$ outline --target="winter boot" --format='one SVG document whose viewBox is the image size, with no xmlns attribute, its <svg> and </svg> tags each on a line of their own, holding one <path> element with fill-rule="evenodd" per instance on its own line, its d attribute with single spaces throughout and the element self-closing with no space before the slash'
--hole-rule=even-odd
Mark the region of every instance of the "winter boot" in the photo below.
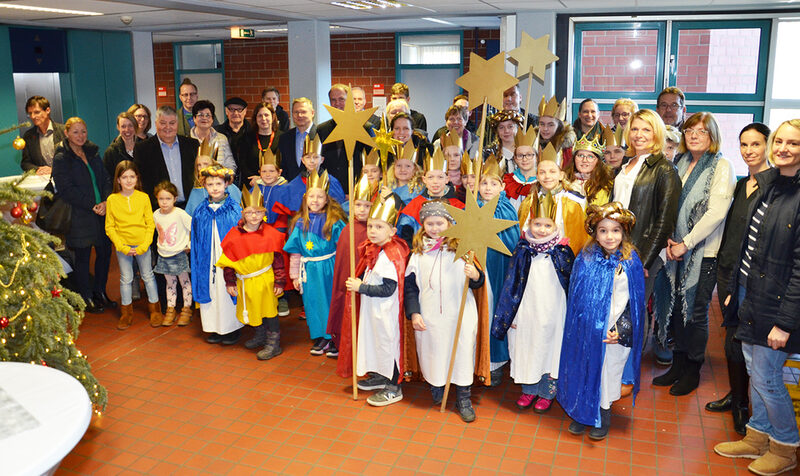
<svg viewBox="0 0 800 476">
<path fill-rule="evenodd" d="M 767 433 L 758 431 L 748 426 L 746 428 L 746 435 L 742 440 L 730 442 L 719 443 L 714 447 L 714 451 L 719 455 L 730 458 L 743 458 L 756 459 L 766 454 L 770 446 L 770 441 Z"/>
<path fill-rule="evenodd" d="M 117 325 L 117 329 L 122 330 L 126 329 L 130 326 L 132 322 L 133 312 L 132 303 L 127 305 L 120 305 L 121 316 L 119 320 Z"/>
<path fill-rule="evenodd" d="M 257 358 L 260 360 L 268 360 L 282 354 L 282 349 L 280 346 L 280 330 L 275 332 L 267 332 L 266 337 L 266 343 L 263 349 L 257 353 Z"/>
<path fill-rule="evenodd" d="M 156 301 L 158 302 L 152 303 L 148 302 L 148 308 L 150 319 L 150 323 L 151 327 L 161 327 L 164 317 L 161 312 L 160 302 Z"/>
<path fill-rule="evenodd" d="M 703 362 L 686 359 L 685 370 L 678 380 L 670 389 L 669 394 L 676 396 L 680 396 L 687 395 L 698 388 L 700 379 L 700 372 Z"/>
<path fill-rule="evenodd" d="M 593 427 L 590 431 L 588 435 L 590 439 L 596 440 L 600 440 L 605 439 L 609 432 L 610 425 L 610 421 L 611 409 L 604 409 L 600 409 L 601 424 L 600 428 Z"/>
<path fill-rule="evenodd" d="M 161 325 L 166 327 L 170 326 L 174 324 L 176 319 L 176 311 L 175 307 L 168 307 L 165 314 L 164 313 L 164 318 Z"/>
<path fill-rule="evenodd" d="M 753 473 L 764 476 L 771 476 L 783 473 L 797 467 L 797 457 L 796 453 L 798 444 L 786 444 L 780 443 L 770 438 L 769 441 L 769 449 L 766 454 L 757 459 L 747 467 Z"/>
<path fill-rule="evenodd" d="M 463 421 L 468 423 L 472 422 L 477 418 L 471 402 L 471 386 L 456 386 L 456 408 L 462 420 Z"/>
<path fill-rule="evenodd" d="M 709 402 L 705 405 L 705 409 L 710 412 L 725 412 L 731 409 L 732 397 L 732 393 L 728 392 L 725 396 L 718 400 L 713 401 Z"/>
<path fill-rule="evenodd" d="M 245 342 L 244 346 L 248 349 L 256 349 L 262 347 L 266 345 L 267 331 L 267 327 L 266 323 L 262 321 L 260 325 L 255 327 L 255 333 L 253 337 Z"/>
<path fill-rule="evenodd" d="M 185 326 L 189 324 L 193 315 L 193 311 L 192 307 L 186 306 L 182 308 L 177 324 L 179 326 Z"/>
<path fill-rule="evenodd" d="M 676 351 L 673 354 L 673 362 L 671 367 L 666 373 L 654 378 L 652 382 L 652 386 L 671 386 L 678 382 L 678 381 L 684 372 L 687 361 L 687 354 Z"/>
</svg>

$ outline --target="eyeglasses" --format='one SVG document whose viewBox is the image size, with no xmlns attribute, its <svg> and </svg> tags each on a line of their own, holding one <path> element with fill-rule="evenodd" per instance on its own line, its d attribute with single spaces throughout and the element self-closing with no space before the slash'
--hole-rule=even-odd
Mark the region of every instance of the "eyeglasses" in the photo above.
<svg viewBox="0 0 800 476">
<path fill-rule="evenodd" d="M 684 134 L 688 136 L 693 136 L 698 135 L 696 136 L 704 137 L 709 135 L 709 130 L 705 129 L 684 129 Z"/>
<path fill-rule="evenodd" d="M 595 160 L 597 159 L 593 153 L 589 153 L 581 154 L 580 153 L 575 155 L 575 158 L 587 161 Z"/>
<path fill-rule="evenodd" d="M 147 114 L 136 114 L 133 116 L 137 119 L 144 119 L 148 118 Z"/>
<path fill-rule="evenodd" d="M 629 112 L 625 112 L 621 113 L 614 113 L 613 112 L 612 117 L 617 118 L 629 118 L 632 114 Z"/>
<path fill-rule="evenodd" d="M 657 107 L 663 109 L 667 109 L 676 110 L 682 107 L 682 104 L 676 103 L 658 103 Z"/>
<path fill-rule="evenodd" d="M 265 214 L 265 212 L 261 210 L 255 210 L 251 211 L 245 211 L 244 210 L 243 215 L 247 217 L 250 216 L 257 216 Z"/>
<path fill-rule="evenodd" d="M 531 159 L 535 158 L 535 154 L 531 153 L 526 153 L 528 154 L 516 154 L 516 158 L 521 159 Z"/>
<path fill-rule="evenodd" d="M 212 116 L 212 114 L 208 113 L 200 113 L 196 114 L 196 117 L 203 118 L 211 118 Z"/>
<path fill-rule="evenodd" d="M 178 95 L 181 97 L 193 97 L 197 96 L 197 93 L 195 92 L 191 92 L 193 93 L 182 93 Z"/>
<path fill-rule="evenodd" d="M 228 107 L 227 110 L 231 113 L 242 113 L 244 110 L 244 108 L 234 108 Z"/>
</svg>

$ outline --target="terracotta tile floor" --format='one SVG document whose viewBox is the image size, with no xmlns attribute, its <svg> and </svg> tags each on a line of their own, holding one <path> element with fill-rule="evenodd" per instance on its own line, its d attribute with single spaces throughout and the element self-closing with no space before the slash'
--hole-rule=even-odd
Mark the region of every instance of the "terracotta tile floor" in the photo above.
<svg viewBox="0 0 800 476">
<path fill-rule="evenodd" d="M 644 384 L 633 409 L 629 398 L 614 405 L 610 437 L 600 443 L 568 434 L 569 420 L 557 404 L 544 416 L 514 408 L 519 388 L 507 380 L 497 389 L 474 388 L 473 399 L 478 417 L 472 425 L 463 423 L 452 407 L 444 414 L 432 406 L 427 388 L 423 383 L 405 384 L 403 402 L 379 409 L 367 406 L 364 391 L 357 402 L 352 400 L 348 381 L 335 376 L 335 359 L 311 356 L 306 324 L 296 318 L 298 308 L 281 320 L 284 354 L 264 363 L 240 344 L 228 347 L 205 344 L 197 316 L 189 327 L 151 328 L 144 317 L 145 305 L 143 299 L 134 305 L 137 311 L 133 326 L 124 332 L 115 330 L 116 312 L 86 316 L 77 344 L 89 357 L 96 375 L 109 390 L 109 403 L 105 414 L 94 419 L 83 439 L 64 460 L 58 474 L 347 474 L 571 474 L 656 475 L 679 474 L 746 474 L 750 460 L 729 460 L 713 454 L 712 445 L 735 437 L 730 416 L 706 413 L 702 405 L 728 391 L 718 307 L 712 304 L 711 340 L 699 390 L 686 397 L 671 397 L 667 388 L 651 388 L 652 377 L 663 372 L 648 353 L 643 363 L 642 380 Z M 114 271 L 107 287 L 115 298 L 118 294 Z"/>
</svg>

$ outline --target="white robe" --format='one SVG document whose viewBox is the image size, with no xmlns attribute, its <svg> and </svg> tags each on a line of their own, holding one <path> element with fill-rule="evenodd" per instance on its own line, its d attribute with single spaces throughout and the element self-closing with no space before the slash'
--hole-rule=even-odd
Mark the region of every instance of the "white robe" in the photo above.
<svg viewBox="0 0 800 476">
<path fill-rule="evenodd" d="M 600 408 L 609 409 L 612 403 L 621 397 L 621 383 L 623 371 L 631 349 L 618 344 L 605 344 L 605 348 L 600 385 Z M 613 286 L 613 293 L 605 331 L 611 329 L 624 311 L 629 301 L 628 284 L 627 275 L 623 272 L 615 275 Z"/>
<path fill-rule="evenodd" d="M 357 362 L 357 375 L 363 375 L 369 372 L 374 372 L 388 378 L 392 378 L 396 364 L 399 369 L 400 349 L 399 307 L 398 292 L 396 288 L 394 293 L 388 297 L 372 297 L 361 294 L 360 299 L 360 309 L 358 329 Z M 364 284 L 371 285 L 382 285 L 384 277 L 397 281 L 397 269 L 382 250 L 373 269 L 368 269 L 363 279 Z"/>
<path fill-rule="evenodd" d="M 421 254 L 412 254 L 407 267 L 406 274 L 414 273 L 419 291 L 421 314 L 426 327 L 426 331 L 415 331 L 417 353 L 421 372 L 426 381 L 433 386 L 440 387 L 446 384 L 448 370 L 463 289 L 466 277 L 464 273 L 465 262 L 461 259 L 454 261 L 455 254 L 445 248 Z M 451 382 L 456 385 L 467 386 L 472 384 L 474 371 L 478 318 L 477 306 L 471 288 L 467 296 Z"/>
<path fill-rule="evenodd" d="M 200 304 L 200 312 L 203 331 L 209 333 L 228 334 L 239 329 L 244 326 L 236 317 L 236 307 L 226 288 L 223 268 L 214 266 L 214 271 L 209 274 L 209 293 L 211 301 L 205 304 Z M 213 220 L 211 225 L 213 230 L 211 247 L 209 251 L 212 255 L 210 261 L 213 266 L 222 254 L 221 239 L 217 230 L 216 220 Z M 222 204 L 210 204 L 212 208 L 218 208 Z"/>
<path fill-rule="evenodd" d="M 521 299 L 513 324 L 516 328 L 509 328 L 508 333 L 509 352 L 511 360 L 510 374 L 516 384 L 534 384 L 540 381 L 543 375 L 549 373 L 552 378 L 557 379 L 560 361 L 561 348 L 566 312 L 566 295 L 561 285 L 550 256 L 545 253 L 539 253 L 532 259 L 525 290 Z"/>
</svg>

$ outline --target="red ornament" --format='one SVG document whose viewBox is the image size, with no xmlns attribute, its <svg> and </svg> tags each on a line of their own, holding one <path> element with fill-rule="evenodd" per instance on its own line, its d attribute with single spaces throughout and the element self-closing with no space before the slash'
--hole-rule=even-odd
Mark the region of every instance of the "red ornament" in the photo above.
<svg viewBox="0 0 800 476">
<path fill-rule="evenodd" d="M 36 212 L 37 208 L 38 210 L 38 205 L 36 202 L 32 202 L 32 203 L 27 206 L 29 207 L 27 207 L 30 212 Z"/>
<path fill-rule="evenodd" d="M 8 317 L 7 316 L 4 316 L 0 317 L 0 329 L 4 329 L 8 326 L 10 322 Z"/>
<path fill-rule="evenodd" d="M 41 361 L 41 365 L 43 366 L 47 366 L 47 365 L 46 361 L 42 360 Z"/>
<path fill-rule="evenodd" d="M 62 289 L 54 288 L 55 289 L 51 290 L 51 295 L 54 297 L 61 297 L 62 291 Z"/>
<path fill-rule="evenodd" d="M 23 212 L 22 208 L 18 206 L 14 206 L 11 210 L 10 213 L 13 218 L 19 218 L 22 216 Z"/>
</svg>

